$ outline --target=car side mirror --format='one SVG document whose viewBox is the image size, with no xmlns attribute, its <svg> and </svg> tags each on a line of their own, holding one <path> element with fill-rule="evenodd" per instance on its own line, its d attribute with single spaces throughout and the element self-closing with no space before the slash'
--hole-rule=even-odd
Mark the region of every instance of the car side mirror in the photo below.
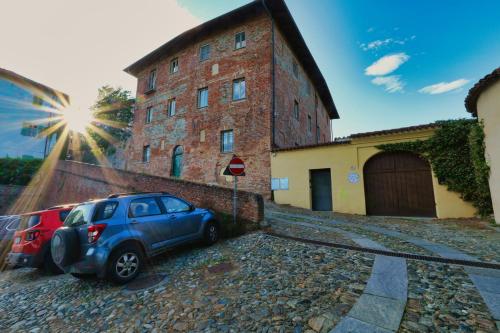
<svg viewBox="0 0 500 333">
<path fill-rule="evenodd" d="M 192 211 L 194 211 L 196 209 L 194 205 L 190 204 L 189 206 L 189 210 Z"/>
</svg>

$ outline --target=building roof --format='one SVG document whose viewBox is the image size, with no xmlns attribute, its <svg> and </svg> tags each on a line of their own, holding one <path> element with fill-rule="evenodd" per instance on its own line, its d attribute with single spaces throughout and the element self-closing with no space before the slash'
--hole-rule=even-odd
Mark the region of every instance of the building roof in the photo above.
<svg viewBox="0 0 500 333">
<path fill-rule="evenodd" d="M 439 127 L 440 127 L 440 125 L 436 123 L 428 123 L 430 124 L 425 124 L 413 126 L 397 128 L 393 129 L 384 130 L 368 132 L 358 133 L 350 135 L 350 138 L 354 138 L 353 139 L 366 137 L 375 136 L 387 135 L 407 132 L 422 131 L 422 130 L 435 129 Z"/>
<path fill-rule="evenodd" d="M 470 89 L 468 94 L 465 100 L 465 106 L 468 112 L 472 113 L 477 118 L 477 101 L 482 92 L 487 88 L 500 79 L 500 66 L 492 72 L 481 79 Z"/>
<path fill-rule="evenodd" d="M 335 140 L 331 142 L 312 144 L 302 146 L 298 146 L 285 148 L 276 148 L 271 151 L 278 152 L 298 150 L 321 147 L 341 145 L 350 144 L 353 139 L 375 136 L 388 135 L 408 132 L 412 132 L 438 128 L 441 126 L 437 123 L 426 124 L 392 129 L 378 131 L 358 133 L 345 137 L 339 138 L 335 138 Z"/>
<path fill-rule="evenodd" d="M 329 89 L 325 80 L 306 44 L 292 16 L 283 0 L 255 0 L 255 1 L 210 20 L 179 35 L 124 69 L 124 71 L 137 77 L 141 70 L 153 63 L 157 61 L 165 55 L 176 51 L 204 38 L 209 35 L 224 30 L 229 25 L 239 22 L 249 18 L 264 14 L 268 10 L 276 25 L 282 32 L 288 43 L 298 59 L 311 79 L 319 94 L 321 100 L 325 106 L 330 118 L 338 120 L 339 116 Z"/>
<path fill-rule="evenodd" d="M 39 94 L 47 94 L 50 96 L 54 95 L 59 99 L 61 103 L 69 104 L 69 96 L 61 91 L 54 89 L 45 85 L 32 80 L 14 72 L 6 69 L 0 68 L 0 79 L 5 79 L 10 81 L 19 86 L 31 91 L 34 95 Z M 43 97 L 42 95 L 38 97 Z"/>
</svg>

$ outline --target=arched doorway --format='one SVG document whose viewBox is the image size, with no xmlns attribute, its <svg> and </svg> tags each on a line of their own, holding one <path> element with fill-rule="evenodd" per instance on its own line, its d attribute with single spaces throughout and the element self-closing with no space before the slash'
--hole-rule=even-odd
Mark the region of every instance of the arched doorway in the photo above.
<svg viewBox="0 0 500 333">
<path fill-rule="evenodd" d="M 183 154 L 183 150 L 182 146 L 176 146 L 173 151 L 172 160 L 172 164 L 171 175 L 174 177 L 180 177 L 182 173 Z"/>
<path fill-rule="evenodd" d="M 406 152 L 389 152 L 378 154 L 374 156 L 365 163 L 364 170 L 364 183 L 365 189 L 366 211 L 368 215 L 401 216 L 435 217 L 436 215 L 431 169 L 429 163 L 424 159 L 414 154 Z"/>
</svg>

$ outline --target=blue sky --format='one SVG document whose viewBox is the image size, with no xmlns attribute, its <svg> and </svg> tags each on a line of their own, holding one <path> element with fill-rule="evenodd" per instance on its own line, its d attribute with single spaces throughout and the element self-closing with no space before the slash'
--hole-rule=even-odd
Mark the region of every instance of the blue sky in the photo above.
<svg viewBox="0 0 500 333">
<path fill-rule="evenodd" d="M 287 4 L 330 88 L 341 118 L 333 121 L 333 135 L 337 137 L 353 133 L 421 124 L 444 119 L 470 117 L 463 105 L 464 99 L 470 87 L 482 77 L 500 65 L 500 1 L 422 0 L 416 1 L 382 0 L 373 1 L 363 0 L 336 1 L 328 0 L 286 0 Z M 233 1 L 217 0 L 206 1 L 188 0 L 178 0 L 179 4 L 203 22 L 248 2 L 237 0 Z"/>
</svg>

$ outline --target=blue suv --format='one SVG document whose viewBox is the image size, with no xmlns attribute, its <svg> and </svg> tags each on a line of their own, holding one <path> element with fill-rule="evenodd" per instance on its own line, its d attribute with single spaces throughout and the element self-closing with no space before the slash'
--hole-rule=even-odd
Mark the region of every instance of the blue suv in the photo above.
<svg viewBox="0 0 500 333">
<path fill-rule="evenodd" d="M 105 199 L 93 200 L 80 204 L 73 209 L 64 221 L 64 225 L 55 231 L 51 243 L 51 252 L 54 262 L 65 272 L 70 272 L 74 277 L 83 278 L 95 274 L 99 277 L 106 277 L 118 283 L 125 283 L 135 278 L 143 267 L 145 259 L 160 253 L 174 246 L 195 241 L 202 240 L 209 245 L 215 243 L 219 237 L 219 226 L 212 211 L 198 208 L 183 200 L 167 193 L 135 193 L 131 194 L 114 194 Z"/>
</svg>

